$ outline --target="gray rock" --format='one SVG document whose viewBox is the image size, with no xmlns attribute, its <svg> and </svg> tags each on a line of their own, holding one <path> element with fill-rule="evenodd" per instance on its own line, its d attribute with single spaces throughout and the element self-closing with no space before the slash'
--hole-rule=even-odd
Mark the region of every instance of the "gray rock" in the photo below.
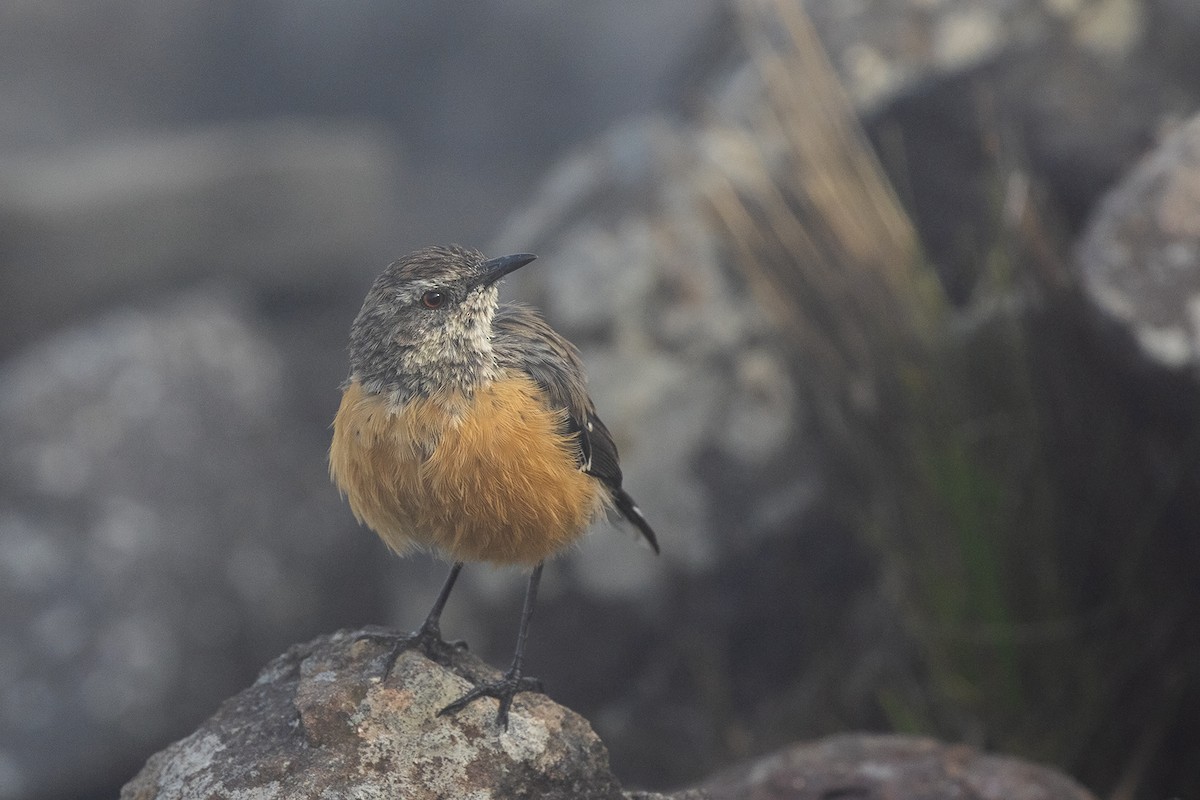
<svg viewBox="0 0 1200 800">
<path fill-rule="evenodd" d="M 1094 795 L 1061 772 L 1016 759 L 988 754 L 964 745 L 950 745 L 926 738 L 898 736 L 842 735 L 811 743 L 800 744 L 731 770 L 702 784 L 710 800 L 827 800 L 838 796 L 877 800 L 896 798 L 920 798 L 924 800 L 1094 800 Z"/>
<path fill-rule="evenodd" d="M 627 487 L 659 532 L 664 551 L 659 559 L 599 531 L 550 566 L 531 638 L 530 668 L 545 679 L 551 692 L 586 714 L 612 748 L 613 763 L 636 783 L 663 786 L 696 779 L 698 766 L 729 756 L 711 725 L 745 731 L 764 747 L 795 735 L 776 702 L 780 696 L 829 698 L 827 664 L 795 658 L 795 639 L 773 632 L 807 630 L 820 637 L 854 621 L 862 562 L 842 528 L 819 519 L 824 469 L 809 436 L 807 407 L 769 317 L 739 275 L 730 271 L 703 195 L 713 150 L 708 129 L 651 117 L 622 125 L 553 170 L 531 201 L 488 248 L 489 252 L 529 250 L 541 259 L 515 276 L 509 296 L 525 296 L 582 349 L 597 409 L 617 438 Z M 467 575 L 463 594 L 450 601 L 461 617 L 448 616 L 447 630 L 462 634 L 496 662 L 510 652 L 519 588 L 509 581 L 501 621 L 496 592 Z M 824 577 L 838 575 L 827 604 L 802 601 Z"/>
<path fill-rule="evenodd" d="M 1056 211 L 1072 232 L 1079 231 L 1098 199 L 1147 151 L 1163 128 L 1200 105 L 1193 46 L 1198 30 L 1195 10 L 1160 0 L 964 0 L 955 3 L 918 0 L 871 0 L 859 3 L 819 0 L 805 4 L 832 62 L 860 113 L 877 149 L 953 299 L 964 303 L 974 289 L 978 271 L 1003 231 L 997 196 L 1020 197 L 1022 182 L 1031 179 L 1038 192 L 1049 192 L 1041 204 Z"/>
<path fill-rule="evenodd" d="M 190 727 L 289 641 L 367 614 L 373 603 L 365 537 L 354 536 L 323 471 L 324 438 L 297 426 L 283 387 L 283 365 L 277 349 L 246 321 L 246 310 L 220 294 L 194 293 L 147 310 L 118 310 L 27 349 L 0 369 L 0 766 L 0 798 L 80 791 L 128 771 L 147 751 Z"/>
<path fill-rule="evenodd" d="M 496 726 L 496 701 L 482 700 L 447 718 L 436 713 L 481 680 L 494 680 L 500 675 L 469 654 L 447 646 L 437 655 L 444 667 L 417 651 L 403 651 L 385 680 L 383 674 L 387 644 L 355 638 L 363 632 L 345 631 L 292 648 L 267 666 L 253 685 L 225 703 L 199 730 L 152 757 L 141 772 L 122 789 L 121 800 L 205 800 L 214 796 L 238 800 L 268 796 L 294 798 L 342 797 L 369 798 L 538 798 L 579 800 L 622 797 L 619 784 L 609 769 L 606 749 L 583 718 L 539 694 L 522 694 L 514 701 L 507 732 Z"/>
<path fill-rule="evenodd" d="M 816 0 L 805 5 L 835 66 L 855 104 L 868 112 L 921 84 L 946 74 L 962 73 L 1006 53 L 1053 47 L 1068 43 L 1094 55 L 1115 60 L 1128 55 L 1142 42 L 1147 30 L 1147 7 L 1154 5 L 1143 0 L 1004 0 L 959 0 L 952 2 L 921 0 L 870 0 L 851 4 L 836 0 Z"/>
<path fill-rule="evenodd" d="M 1061 773 L 1014 759 L 987 755 L 969 747 L 913 737 L 845 735 L 798 745 L 730 769 L 696 787 L 669 793 L 624 792 L 609 766 L 606 748 L 585 719 L 541 694 L 524 693 L 515 700 L 506 732 L 495 724 L 496 701 L 480 700 L 448 718 L 437 712 L 481 680 L 496 680 L 500 674 L 463 650 L 444 644 L 430 657 L 416 650 L 402 652 L 386 679 L 383 673 L 388 644 L 367 637 L 377 630 L 339 632 L 293 647 L 265 667 L 254 684 L 229 700 L 195 732 L 154 755 L 121 792 L 121 800 L 182 800 L 337 797 L 370 798 L 543 798 L 651 800 L 722 800 L 748 797 L 781 800 L 819 800 L 847 796 L 870 798 L 918 797 L 933 800 L 1094 800 L 1091 794 Z"/>
<path fill-rule="evenodd" d="M 583 350 L 598 410 L 616 436 L 629 489 L 669 543 L 661 559 L 694 571 L 710 567 L 730 533 L 711 509 L 736 501 L 728 484 L 708 480 L 696 467 L 699 460 L 710 457 L 752 472 L 796 464 L 795 444 L 802 436 L 803 410 L 768 319 L 739 278 L 726 271 L 717 239 L 707 222 L 700 178 L 706 165 L 704 132 L 649 118 L 619 126 L 582 153 L 555 168 L 531 203 L 509 223 L 491 249 L 496 252 L 527 248 L 540 254 L 540 261 L 513 279 L 518 294 L 533 299 L 555 326 Z M 771 529 L 778 519 L 744 518 L 737 535 L 745 547 Z M 800 513 L 817 477 L 800 469 L 786 470 L 797 477 L 791 514 Z M 585 554 L 580 561 L 580 573 L 592 572 Z M 631 552 L 622 568 L 637 569 Z"/>
<path fill-rule="evenodd" d="M 1119 354 L 1136 358 L 1126 364 L 1139 373 L 1157 373 L 1189 380 L 1194 387 L 1200 383 L 1200 223 L 1200 116 L 1180 127 L 1109 194 L 1095 214 L 1078 248 L 1078 266 L 1085 295 L 1096 313 L 1106 320 Z"/>
</svg>

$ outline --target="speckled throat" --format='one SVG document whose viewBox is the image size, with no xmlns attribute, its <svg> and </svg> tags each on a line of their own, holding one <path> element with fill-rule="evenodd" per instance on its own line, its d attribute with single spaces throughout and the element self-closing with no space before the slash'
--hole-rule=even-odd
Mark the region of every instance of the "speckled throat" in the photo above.
<svg viewBox="0 0 1200 800">
<path fill-rule="evenodd" d="M 393 395 L 393 403 L 402 404 L 413 399 L 451 393 L 467 397 L 499 376 L 491 341 L 492 323 L 497 306 L 498 293 L 494 285 L 474 289 L 455 308 L 446 310 L 440 324 L 416 330 L 395 324 L 394 320 L 372 308 L 364 307 L 352 326 L 350 345 L 351 380 L 359 382 L 367 393 Z"/>
</svg>

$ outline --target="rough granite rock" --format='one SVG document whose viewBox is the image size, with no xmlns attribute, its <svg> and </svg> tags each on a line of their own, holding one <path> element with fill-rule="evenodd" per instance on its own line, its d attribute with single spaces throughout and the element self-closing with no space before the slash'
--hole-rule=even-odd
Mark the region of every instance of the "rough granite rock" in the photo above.
<svg viewBox="0 0 1200 800">
<path fill-rule="evenodd" d="M 1094 216 L 1078 250 L 1078 265 L 1085 294 L 1096 311 L 1119 333 L 1120 350 L 1142 362 L 1138 371 L 1145 374 L 1147 366 L 1162 374 L 1174 375 L 1200 386 L 1200 116 L 1178 129 L 1109 194 Z"/>
<path fill-rule="evenodd" d="M 622 797 L 619 785 L 609 769 L 606 749 L 583 718 L 538 693 L 520 694 L 513 704 L 507 733 L 495 725 L 496 701 L 479 701 L 453 717 L 439 717 L 436 712 L 482 679 L 495 679 L 500 674 L 466 652 L 447 646 L 437 653 L 441 666 L 418 651 L 403 651 L 386 681 L 383 676 L 387 643 L 357 637 L 366 631 L 343 631 L 294 647 L 268 665 L 253 685 L 225 703 L 199 730 L 152 757 L 142 772 L 122 789 L 121 800 L 182 800 L 338 797 L 368 799 L 470 798 L 480 800 L 530 797 L 581 800 Z"/>
<path fill-rule="evenodd" d="M 991 755 L 964 745 L 953 745 L 926 738 L 889 735 L 847 734 L 798 745 L 728 771 L 702 784 L 710 800 L 965 800 L 1094 800 L 1094 796 L 1072 779 L 1060 772 L 1013 758 Z"/>
<path fill-rule="evenodd" d="M 514 704 L 507 733 L 495 726 L 495 700 L 479 701 L 452 717 L 439 717 L 436 712 L 477 682 L 500 675 L 468 652 L 450 645 L 439 647 L 431 659 L 419 651 L 404 651 L 385 680 L 383 670 L 388 643 L 362 635 L 380 630 L 341 631 L 292 648 L 266 666 L 255 683 L 228 701 L 194 733 L 153 756 L 121 792 L 121 800 L 248 800 L 260 798 L 355 798 L 359 800 L 459 798 L 506 800 L 510 798 L 664 800 L 827 800 L 834 798 L 937 800 L 1094 800 L 1090 794 L 1068 777 L 1046 768 L 920 737 L 847 735 L 792 747 L 725 772 L 696 787 L 669 793 L 624 792 L 609 767 L 607 750 L 585 719 L 541 694 L 521 694 Z"/>
</svg>

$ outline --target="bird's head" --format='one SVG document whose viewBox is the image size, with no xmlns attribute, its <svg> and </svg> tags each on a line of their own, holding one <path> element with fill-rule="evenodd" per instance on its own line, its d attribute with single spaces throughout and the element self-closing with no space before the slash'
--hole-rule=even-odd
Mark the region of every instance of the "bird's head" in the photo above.
<svg viewBox="0 0 1200 800">
<path fill-rule="evenodd" d="M 352 327 L 350 345 L 351 377 L 371 393 L 398 393 L 401 400 L 445 390 L 469 391 L 495 376 L 491 345 L 492 321 L 499 302 L 496 283 L 504 276 L 536 259 L 532 254 L 518 254 L 488 260 L 477 251 L 457 246 L 423 248 L 394 262 L 375 280 Z"/>
</svg>

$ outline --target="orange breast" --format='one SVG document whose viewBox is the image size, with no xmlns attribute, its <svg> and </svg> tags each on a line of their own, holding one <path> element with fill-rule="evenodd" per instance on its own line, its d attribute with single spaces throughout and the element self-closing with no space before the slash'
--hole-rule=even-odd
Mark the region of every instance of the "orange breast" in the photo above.
<svg viewBox="0 0 1200 800">
<path fill-rule="evenodd" d="M 347 498 L 356 517 L 374 530 L 391 548 L 400 553 L 414 546 L 438 549 L 453 560 L 535 564 L 577 539 L 610 499 L 598 480 L 577 469 L 575 436 L 561 434 L 562 412 L 545 408 L 537 385 L 523 375 L 513 374 L 477 391 L 469 403 L 459 396 L 415 400 L 391 409 L 385 395 L 367 395 L 356 382 L 347 387 L 334 422 L 330 459 L 331 476 Z"/>
</svg>

